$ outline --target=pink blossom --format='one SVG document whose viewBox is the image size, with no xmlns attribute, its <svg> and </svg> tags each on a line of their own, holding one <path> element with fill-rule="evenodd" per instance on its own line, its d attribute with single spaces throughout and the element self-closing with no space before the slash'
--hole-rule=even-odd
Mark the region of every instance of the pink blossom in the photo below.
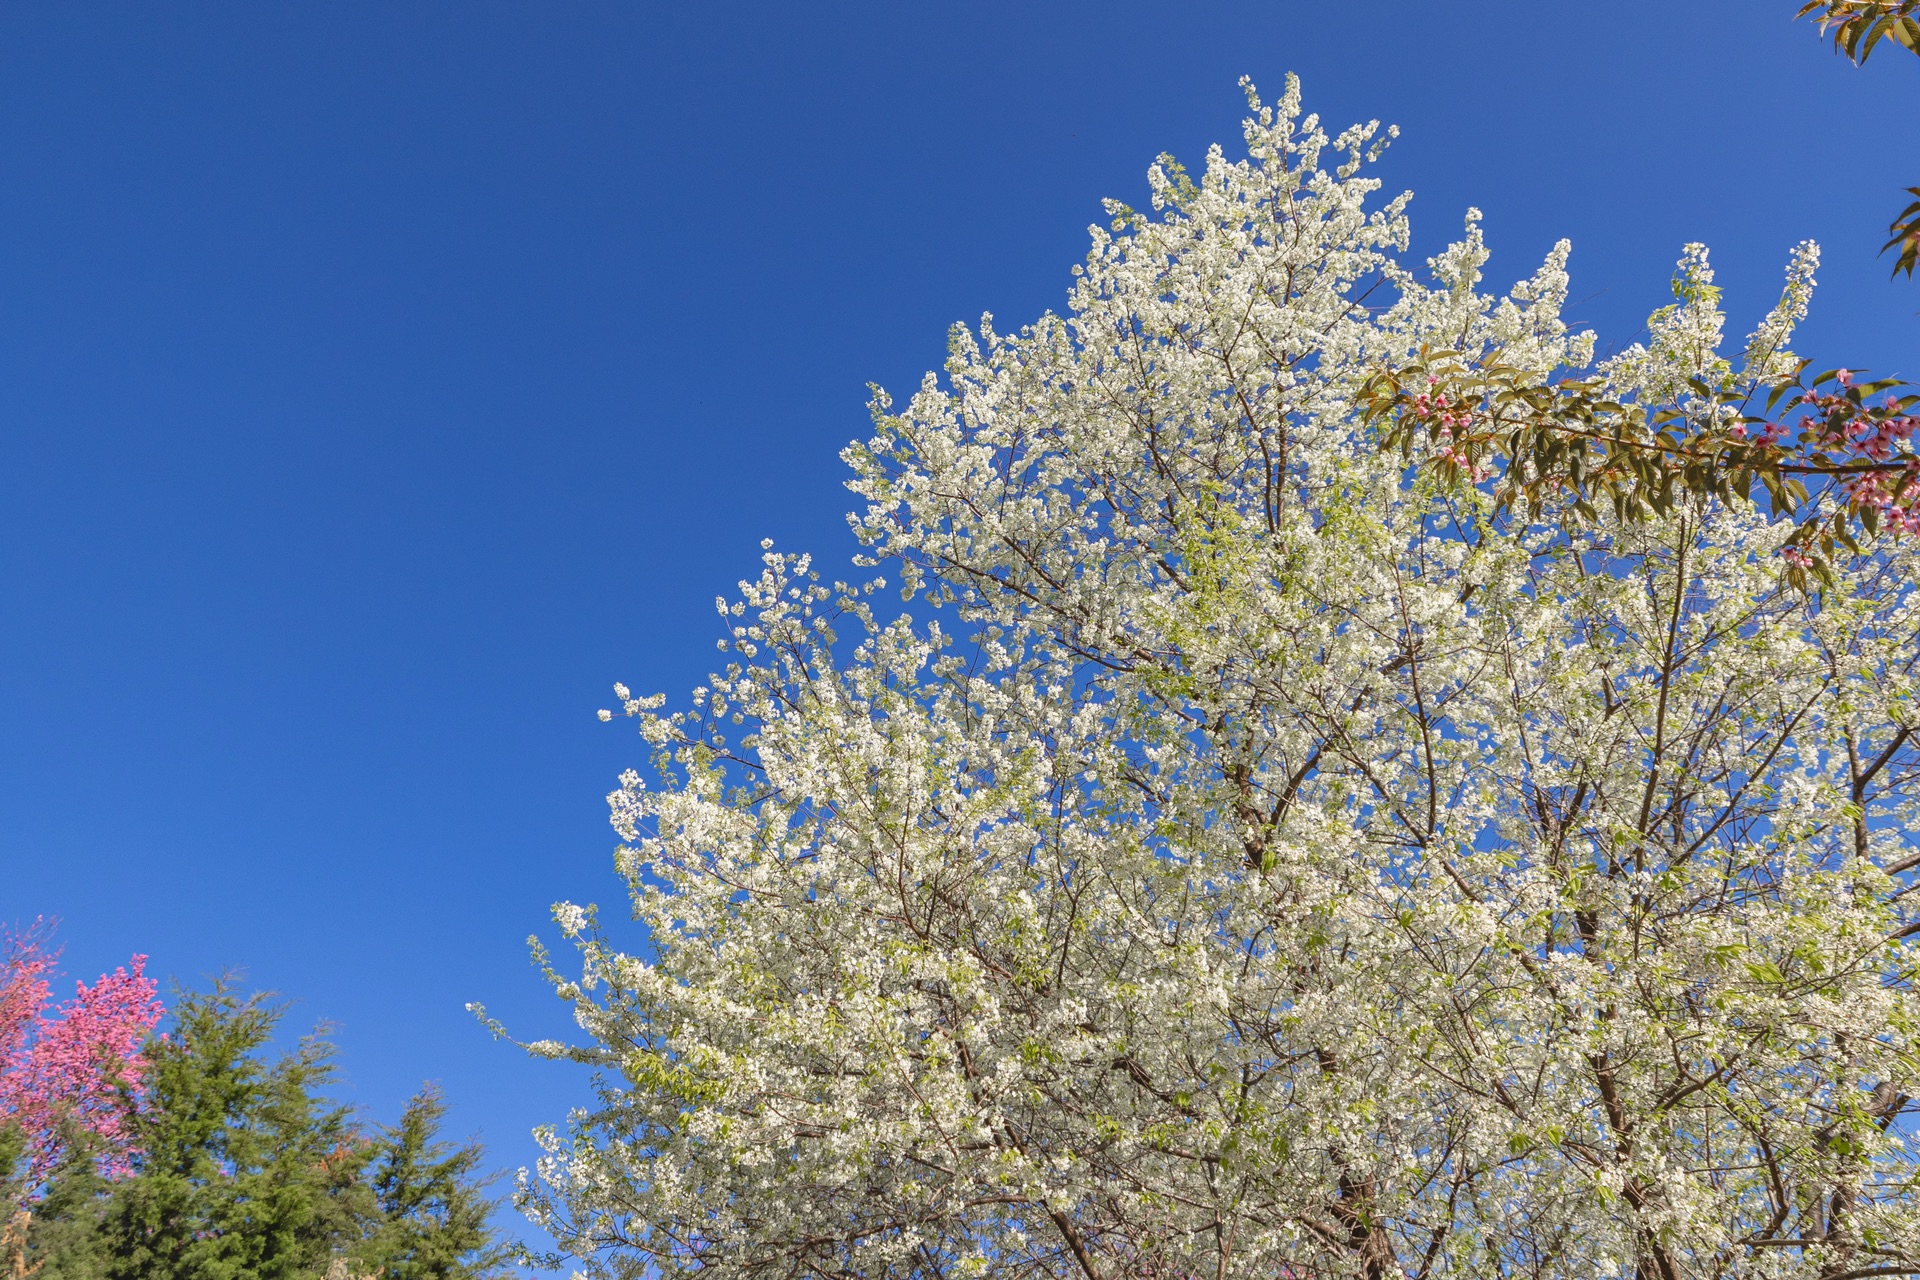
<svg viewBox="0 0 1920 1280">
<path fill-rule="evenodd" d="M 103 975 L 93 984 L 77 983 L 73 998 L 49 1010 L 55 955 L 46 947 L 46 930 L 37 925 L 23 934 L 2 933 L 5 960 L 0 960 L 0 1123 L 19 1127 L 26 1140 L 27 1186 L 37 1186 L 63 1155 L 62 1129 L 70 1123 L 102 1140 L 101 1168 L 108 1177 L 126 1173 L 132 1152 L 130 1124 L 145 1066 L 140 1047 L 164 1011 L 153 980 L 144 976 L 145 955 L 133 955 L 128 966 Z"/>
</svg>

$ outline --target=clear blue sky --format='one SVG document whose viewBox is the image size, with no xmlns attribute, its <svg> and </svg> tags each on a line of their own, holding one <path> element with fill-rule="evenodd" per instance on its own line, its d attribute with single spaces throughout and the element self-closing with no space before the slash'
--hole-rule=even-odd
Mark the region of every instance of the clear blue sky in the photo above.
<svg viewBox="0 0 1920 1280">
<path fill-rule="evenodd" d="M 1790 244 L 1817 237 L 1828 256 L 1802 352 L 1920 376 L 1920 286 L 1887 283 L 1881 230 L 1920 171 L 1920 62 L 1891 47 L 1862 72 L 1831 56 L 1787 0 L 1243 3 L 704 4 L 442 3 L 61 4 L 49 0 L 0 10 L 0 920 L 60 917 L 70 971 L 86 977 L 138 950 L 187 979 L 230 965 L 302 1002 L 295 1018 L 336 1022 L 350 1094 L 383 1119 L 425 1078 L 445 1084 L 457 1129 L 481 1133 L 504 1165 L 530 1159 L 526 1130 L 578 1100 L 578 1081 L 489 1040 L 462 1010 L 477 999 L 532 1037 L 565 1030 L 521 946 L 557 897 L 618 903 L 602 796 L 642 752 L 628 725 L 594 720 L 615 680 L 681 695 L 710 669 L 714 596 L 754 569 L 762 536 L 846 564 L 838 447 L 863 430 L 867 380 L 905 389 L 942 356 L 946 324 L 991 310 L 1009 327 L 1059 304 L 1103 195 L 1139 200 L 1151 157 L 1237 142 L 1243 72 L 1276 94 L 1290 68 L 1332 125 L 1377 116 L 1405 131 L 1379 172 L 1415 193 L 1416 251 L 1437 249 L 1473 203 L 1485 210 L 1496 284 L 1525 276 L 1557 237 L 1573 238 L 1576 313 L 1614 347 L 1634 340 L 1686 240 L 1710 243 L 1740 332 L 1771 300 Z"/>
</svg>

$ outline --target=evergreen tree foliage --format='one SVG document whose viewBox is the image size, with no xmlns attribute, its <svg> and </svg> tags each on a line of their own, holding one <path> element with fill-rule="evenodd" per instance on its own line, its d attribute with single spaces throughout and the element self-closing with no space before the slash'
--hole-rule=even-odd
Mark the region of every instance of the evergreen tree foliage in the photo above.
<svg viewBox="0 0 1920 1280">
<path fill-rule="evenodd" d="M 332 1046 L 317 1032 L 277 1059 L 265 1052 L 286 1007 L 259 994 L 242 997 L 223 979 L 208 991 L 176 993 L 170 1031 L 147 1044 L 148 1074 L 134 1127 L 133 1175 L 109 1182 L 87 1145 L 75 1142 L 35 1205 L 25 1265 L 40 1268 L 35 1280 L 318 1280 L 329 1275 L 404 1280 L 480 1280 L 503 1275 L 508 1252 L 489 1231 L 481 1148 L 450 1145 L 437 1137 L 446 1106 L 430 1088 L 412 1099 L 398 1124 L 369 1132 L 350 1109 L 327 1096 L 335 1077 Z"/>
<path fill-rule="evenodd" d="M 376 1270 L 386 1280 L 475 1280 L 496 1274 L 511 1254 L 494 1239 L 486 1221 L 494 1203 L 484 1196 L 485 1180 L 479 1176 L 485 1153 L 477 1144 L 455 1146 L 436 1138 L 447 1107 L 437 1090 L 429 1086 L 411 1099 L 398 1124 L 382 1130 L 373 1143 L 367 1181 L 373 1200 L 375 1230 L 357 1256 L 364 1270 Z"/>
<path fill-rule="evenodd" d="M 110 1184 L 100 1171 L 95 1140 L 79 1137 L 65 1144 L 60 1162 L 47 1182 L 45 1197 L 33 1206 L 31 1224 L 33 1280 L 101 1280 L 104 1274 L 100 1228 Z"/>
<path fill-rule="evenodd" d="M 138 1121 L 139 1176 L 115 1191 L 102 1233 L 112 1260 L 105 1273 L 116 1280 L 290 1280 L 325 1268 L 333 1242 L 350 1223 L 356 1139 L 349 1111 L 316 1095 L 332 1079 L 331 1049 L 314 1036 L 270 1066 L 259 1058 L 283 1010 L 259 997 L 237 998 L 223 981 L 209 993 L 184 995 L 176 1008 L 174 1034 L 152 1048 L 148 1113 Z"/>
</svg>

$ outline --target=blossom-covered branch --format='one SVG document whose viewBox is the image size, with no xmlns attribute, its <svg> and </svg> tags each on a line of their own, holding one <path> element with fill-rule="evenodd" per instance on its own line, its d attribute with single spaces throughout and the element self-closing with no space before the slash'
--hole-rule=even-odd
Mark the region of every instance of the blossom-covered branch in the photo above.
<svg viewBox="0 0 1920 1280">
<path fill-rule="evenodd" d="M 164 1012 L 154 981 L 144 975 L 145 956 L 133 955 L 129 966 L 101 976 L 92 986 L 77 982 L 74 997 L 51 1008 L 51 979 L 57 961 L 44 926 L 0 935 L 6 953 L 0 963 L 0 1125 L 16 1134 L 26 1164 L 19 1182 L 30 1193 L 58 1163 L 72 1134 L 80 1133 L 97 1142 L 99 1167 L 108 1177 L 121 1176 L 130 1168 L 131 1108 L 136 1107 L 145 1064 L 141 1046 Z"/>
<path fill-rule="evenodd" d="M 1920 393 L 1896 379 L 1863 380 L 1845 368 L 1813 374 L 1781 345 L 1786 326 L 1805 313 L 1816 256 L 1810 244 L 1797 251 L 1782 302 L 1749 341 L 1739 369 L 1699 344 L 1704 316 L 1717 316 L 1717 293 L 1703 247 L 1691 246 L 1674 287 L 1679 301 L 1650 320 L 1654 341 L 1686 376 L 1637 385 L 1649 352 L 1637 346 L 1594 376 L 1553 381 L 1493 350 L 1474 359 L 1455 350 L 1421 350 L 1415 358 L 1371 376 L 1358 394 L 1364 417 L 1379 431 L 1382 445 L 1455 485 L 1490 482 L 1498 506 L 1563 507 L 1574 518 L 1592 520 L 1602 506 L 1619 522 L 1668 516 L 1695 499 L 1745 503 L 1764 493 L 1774 515 L 1802 517 L 1779 549 L 1791 581 L 1802 590 L 1834 581 L 1829 566 L 1836 554 L 1862 554 L 1860 535 L 1920 535 Z"/>
</svg>

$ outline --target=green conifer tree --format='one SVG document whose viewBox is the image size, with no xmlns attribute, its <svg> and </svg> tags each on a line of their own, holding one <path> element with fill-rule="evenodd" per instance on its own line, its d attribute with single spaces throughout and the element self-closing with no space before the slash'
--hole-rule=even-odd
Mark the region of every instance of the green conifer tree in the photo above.
<svg viewBox="0 0 1920 1280">
<path fill-rule="evenodd" d="M 137 1125 L 138 1175 L 113 1188 L 102 1226 L 109 1280 L 297 1280 L 323 1270 L 352 1215 L 348 1201 L 356 1163 L 350 1111 L 317 1094 L 332 1079 L 331 1046 L 315 1035 L 269 1066 L 259 1056 L 285 1009 L 257 995 L 242 999 L 222 980 L 209 993 L 177 993 L 171 1035 L 150 1044 L 146 1108 Z"/>
<path fill-rule="evenodd" d="M 498 1280 L 511 1254 L 486 1224 L 495 1203 L 486 1197 L 480 1147 L 448 1144 L 438 1137 L 446 1106 L 432 1088 L 411 1099 L 397 1125 L 368 1132 L 349 1109 L 326 1096 L 334 1077 L 333 1047 L 317 1032 L 274 1061 L 264 1054 L 285 1006 L 261 995 L 240 997 L 224 979 L 205 992 L 175 992 L 170 1031 L 151 1040 L 135 1134 L 134 1175 L 111 1182 L 101 1176 L 91 1147 L 76 1140 L 33 1204 L 26 1266 L 38 1268 L 34 1280 L 319 1280 L 340 1275 L 388 1280 Z"/>
<path fill-rule="evenodd" d="M 511 1251 L 495 1240 L 487 1221 L 496 1203 L 484 1194 L 490 1179 L 479 1175 L 485 1154 L 477 1144 L 452 1145 L 437 1138 L 447 1108 L 437 1089 L 427 1087 L 411 1098 L 398 1124 L 382 1130 L 373 1142 L 367 1169 L 375 1209 L 367 1244 L 354 1252 L 360 1270 L 381 1275 L 384 1280 L 485 1280 L 504 1275 Z"/>
<path fill-rule="evenodd" d="M 106 1257 L 100 1231 L 110 1183 L 99 1173 L 97 1139 L 77 1128 L 64 1139 L 64 1152 L 46 1185 L 44 1197 L 33 1206 L 27 1240 L 32 1250 L 32 1280 L 105 1280 Z"/>
</svg>

